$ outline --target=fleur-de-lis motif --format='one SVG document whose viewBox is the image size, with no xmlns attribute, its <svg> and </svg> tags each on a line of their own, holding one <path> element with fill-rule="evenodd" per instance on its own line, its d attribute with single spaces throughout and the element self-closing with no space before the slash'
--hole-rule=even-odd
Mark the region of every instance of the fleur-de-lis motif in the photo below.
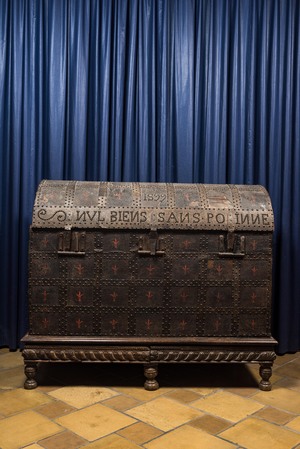
<svg viewBox="0 0 300 449">
<path fill-rule="evenodd" d="M 256 267 L 257 266 L 253 266 L 251 269 L 253 276 L 255 276 L 258 270 Z"/>
<path fill-rule="evenodd" d="M 118 295 L 115 291 L 109 295 L 112 297 L 113 302 L 115 302 L 118 296 Z"/>
<path fill-rule="evenodd" d="M 146 298 L 147 296 L 148 301 L 151 301 L 154 295 L 153 295 L 152 291 L 148 291 L 146 294 Z"/>
<path fill-rule="evenodd" d="M 81 291 L 77 291 L 79 292 L 76 292 L 76 297 L 78 302 L 81 302 L 84 295 Z"/>
<path fill-rule="evenodd" d="M 46 236 L 45 236 L 43 240 L 41 242 L 45 248 L 46 247 L 47 247 L 49 243 L 49 241 Z"/>
<path fill-rule="evenodd" d="M 150 330 L 153 323 L 152 322 L 149 318 L 145 323 L 147 330 Z"/>
<path fill-rule="evenodd" d="M 116 264 L 114 264 L 111 268 L 114 274 L 116 275 L 118 271 L 118 268 Z"/>
<path fill-rule="evenodd" d="M 113 330 L 115 330 L 116 326 L 118 323 L 118 321 L 114 319 L 110 321 L 110 325 L 111 324 Z"/>
<path fill-rule="evenodd" d="M 217 295 L 216 296 L 217 302 L 219 302 L 223 300 L 224 298 L 224 296 L 218 291 Z"/>
<path fill-rule="evenodd" d="M 183 301 L 184 303 L 186 301 L 189 296 L 184 290 L 180 295 L 180 297 Z"/>
<path fill-rule="evenodd" d="M 49 265 L 45 263 L 45 265 L 44 263 L 41 267 L 41 271 L 43 275 L 49 274 L 47 273 L 51 270 L 50 269 Z"/>
<path fill-rule="evenodd" d="M 46 290 L 44 290 L 43 293 L 43 302 L 46 302 L 47 300 L 47 298 L 48 294 Z"/>
<path fill-rule="evenodd" d="M 117 249 L 119 245 L 120 242 L 116 237 L 112 242 L 115 249 Z"/>
<path fill-rule="evenodd" d="M 83 322 L 79 317 L 76 321 L 77 328 L 80 329 L 82 324 L 83 324 Z"/>
<path fill-rule="evenodd" d="M 215 325 L 215 329 L 218 333 L 220 326 L 221 322 L 220 319 L 216 319 L 218 320 L 215 320 L 214 325 Z"/>
<path fill-rule="evenodd" d="M 255 251 L 257 247 L 257 242 L 258 241 L 255 240 L 251 241 L 251 245 L 254 252 Z"/>
<path fill-rule="evenodd" d="M 44 329 L 47 329 L 49 325 L 49 320 L 46 318 L 45 317 L 42 321 L 42 322 Z"/>
<path fill-rule="evenodd" d="M 222 266 L 219 264 L 218 264 L 216 268 L 216 270 L 219 276 L 220 274 L 221 276 L 221 274 L 223 270 Z"/>
<path fill-rule="evenodd" d="M 185 330 L 185 328 L 187 324 L 187 322 L 183 319 L 179 324 L 179 326 L 181 330 Z"/>
<path fill-rule="evenodd" d="M 186 276 L 187 274 L 190 270 L 190 268 L 185 264 L 182 268 L 183 271 Z"/>
<path fill-rule="evenodd" d="M 147 269 L 149 275 L 151 276 L 154 272 L 156 268 L 156 267 L 151 264 L 145 268 Z"/>
<path fill-rule="evenodd" d="M 186 239 L 186 240 L 182 242 L 182 246 L 183 245 L 185 249 L 188 249 L 191 244 L 191 241 L 190 241 Z"/>
<path fill-rule="evenodd" d="M 119 200 L 121 200 L 122 196 L 122 191 L 114 191 L 114 196 Z"/>
<path fill-rule="evenodd" d="M 76 265 L 75 268 L 78 274 L 81 275 L 84 273 L 84 266 L 80 263 Z"/>
</svg>

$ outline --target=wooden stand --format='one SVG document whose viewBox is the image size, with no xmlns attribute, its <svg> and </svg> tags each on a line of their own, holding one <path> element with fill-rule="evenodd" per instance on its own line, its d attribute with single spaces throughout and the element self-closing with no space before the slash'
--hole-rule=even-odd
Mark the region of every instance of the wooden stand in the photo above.
<svg viewBox="0 0 300 449">
<path fill-rule="evenodd" d="M 27 335 L 21 340 L 25 345 L 23 352 L 26 380 L 23 388 L 32 389 L 37 387 L 36 375 L 38 364 L 45 362 L 59 363 L 63 362 L 102 363 L 138 363 L 144 365 L 144 372 L 146 379 L 144 386 L 146 390 L 157 390 L 159 385 L 156 379 L 159 363 L 256 363 L 260 365 L 261 380 L 258 387 L 265 392 L 271 390 L 271 379 L 273 362 L 276 357 L 274 350 L 276 342 L 273 338 L 256 339 L 222 338 L 194 338 L 192 342 L 189 338 L 180 338 L 180 344 L 175 344 L 174 338 L 147 339 L 120 339 L 108 340 L 97 338 L 63 337 L 58 338 L 33 336 Z"/>
</svg>

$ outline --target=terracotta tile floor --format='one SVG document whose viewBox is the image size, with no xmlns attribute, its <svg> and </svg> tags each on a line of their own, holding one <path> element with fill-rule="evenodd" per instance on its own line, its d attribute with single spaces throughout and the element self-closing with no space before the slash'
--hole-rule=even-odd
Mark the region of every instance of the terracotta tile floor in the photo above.
<svg viewBox="0 0 300 449">
<path fill-rule="evenodd" d="M 41 364 L 38 373 L 39 388 L 30 391 L 24 390 L 23 360 L 20 352 L 11 352 L 7 349 L 0 349 L 0 449 L 39 449 L 74 449 L 78 448 L 101 449 L 241 449 L 300 449 L 300 353 L 278 357 L 275 362 L 272 379 L 274 389 L 270 392 L 261 392 L 257 387 L 258 365 L 160 365 L 158 379 L 162 388 L 154 392 L 148 392 L 143 389 L 143 367 L 138 365 L 64 364 Z"/>
</svg>

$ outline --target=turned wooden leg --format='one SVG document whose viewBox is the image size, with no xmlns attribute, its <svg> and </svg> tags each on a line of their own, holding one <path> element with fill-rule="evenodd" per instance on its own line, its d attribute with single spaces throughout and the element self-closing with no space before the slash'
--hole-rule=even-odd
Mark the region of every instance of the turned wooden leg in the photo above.
<svg viewBox="0 0 300 449">
<path fill-rule="evenodd" d="M 261 363 L 260 364 L 260 368 L 259 373 L 260 371 L 261 380 L 259 384 L 259 388 L 263 391 L 269 391 L 273 388 L 272 387 L 270 380 L 269 380 L 272 374 L 272 368 L 273 362 L 263 362 Z"/>
<path fill-rule="evenodd" d="M 36 378 L 37 370 L 37 363 L 35 362 L 25 362 L 25 366 L 24 371 L 27 378 L 25 381 L 24 386 L 25 389 L 34 389 L 37 387 L 37 383 L 35 379 Z"/>
<path fill-rule="evenodd" d="M 149 391 L 153 391 L 158 389 L 159 385 L 156 379 L 156 377 L 158 373 L 157 364 L 145 364 L 144 367 L 144 374 L 146 378 L 146 380 L 144 384 L 144 388 Z"/>
</svg>

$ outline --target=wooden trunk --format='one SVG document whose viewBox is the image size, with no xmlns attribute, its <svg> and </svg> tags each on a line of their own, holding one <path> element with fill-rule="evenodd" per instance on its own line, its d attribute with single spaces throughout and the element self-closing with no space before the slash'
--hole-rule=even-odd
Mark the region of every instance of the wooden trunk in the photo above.
<svg viewBox="0 0 300 449">
<path fill-rule="evenodd" d="M 38 362 L 127 362 L 144 364 L 146 377 L 145 388 L 152 390 L 159 388 L 156 378 L 158 363 L 226 362 L 258 363 L 262 366 L 260 389 L 269 390 L 276 342 L 271 335 L 271 291 L 273 214 L 270 198 L 262 186 L 185 184 L 80 182 L 72 181 L 43 181 L 37 191 L 30 234 L 29 257 L 29 332 L 23 339 L 26 380 L 25 388 L 36 388 L 36 370 Z"/>
</svg>

